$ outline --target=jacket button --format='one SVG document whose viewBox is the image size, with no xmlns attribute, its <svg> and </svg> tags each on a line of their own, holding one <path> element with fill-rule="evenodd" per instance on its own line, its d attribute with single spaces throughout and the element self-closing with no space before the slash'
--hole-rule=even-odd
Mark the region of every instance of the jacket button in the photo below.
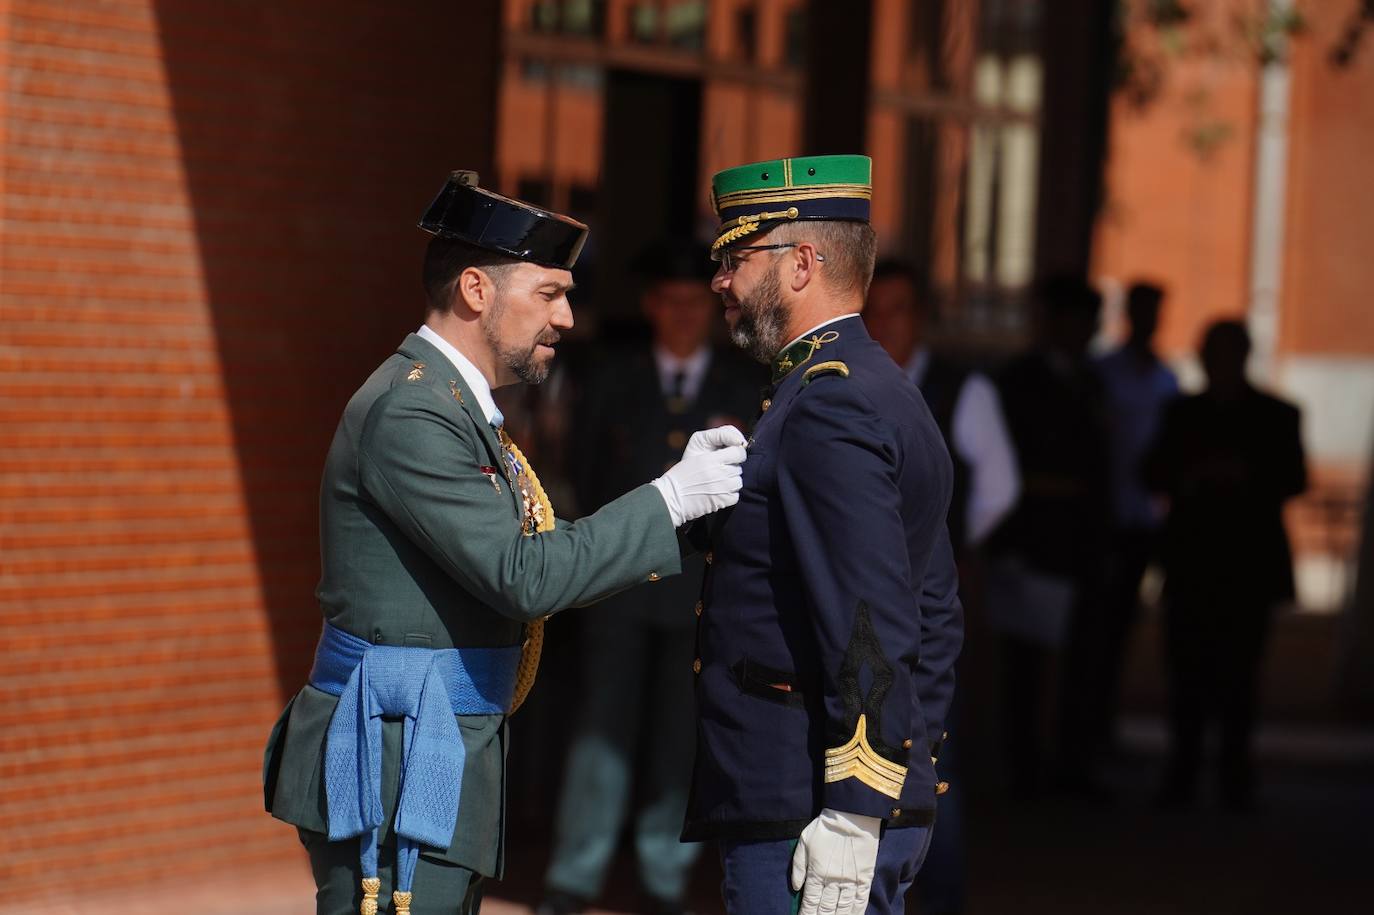
<svg viewBox="0 0 1374 915">
<path fill-rule="evenodd" d="M 903 741 L 902 746 L 905 749 L 910 749 L 914 743 L 909 738 Z"/>
<path fill-rule="evenodd" d="M 694 611 L 696 616 L 700 617 L 702 615 L 704 608 L 703 601 L 698 601 L 695 605 Z"/>
<path fill-rule="evenodd" d="M 761 404 L 761 410 L 765 412 L 770 408 L 772 403 L 771 399 L 764 399 Z"/>
<path fill-rule="evenodd" d="M 655 582 L 660 580 L 661 576 L 655 571 L 651 571 L 648 575 L 648 580 L 651 582 Z"/>
<path fill-rule="evenodd" d="M 896 818 L 900 816 L 901 812 L 900 808 L 893 808 L 890 812 L 890 818 Z"/>
<path fill-rule="evenodd" d="M 938 796 L 947 793 L 950 787 L 948 782 L 942 781 L 936 784 L 935 793 Z"/>
<path fill-rule="evenodd" d="M 374 638 L 373 640 L 374 644 L 380 645 L 385 643 L 385 638 L 383 632 L 379 629 L 374 630 Z"/>
<path fill-rule="evenodd" d="M 702 668 L 702 661 L 698 658 L 693 661 L 692 670 L 693 668 L 694 673 L 700 673 Z"/>
</svg>

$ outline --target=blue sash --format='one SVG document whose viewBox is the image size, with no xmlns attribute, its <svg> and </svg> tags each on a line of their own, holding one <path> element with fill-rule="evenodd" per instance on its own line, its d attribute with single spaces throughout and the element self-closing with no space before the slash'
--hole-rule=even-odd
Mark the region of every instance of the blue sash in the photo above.
<svg viewBox="0 0 1374 915">
<path fill-rule="evenodd" d="M 456 826 L 465 753 L 455 714 L 491 715 L 506 714 L 513 696 L 521 652 L 519 645 L 496 648 L 433 649 L 374 645 L 325 622 L 309 681 L 313 687 L 340 698 L 328 728 L 325 752 L 325 783 L 330 841 L 360 837 L 363 878 L 377 875 L 377 846 L 383 821 L 381 797 L 382 716 L 404 717 L 395 829 L 398 841 L 397 889 L 409 893 L 420 845 L 448 848 Z"/>
</svg>

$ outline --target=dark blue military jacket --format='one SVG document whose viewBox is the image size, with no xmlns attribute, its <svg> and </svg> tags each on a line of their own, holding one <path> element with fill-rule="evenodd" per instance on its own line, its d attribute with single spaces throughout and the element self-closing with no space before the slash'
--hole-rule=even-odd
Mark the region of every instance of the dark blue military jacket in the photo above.
<svg viewBox="0 0 1374 915">
<path fill-rule="evenodd" d="M 752 438 L 739 503 L 713 527 L 699 616 L 697 676 L 698 748 L 684 839 L 795 837 L 824 807 L 887 819 L 890 827 L 932 822 L 938 782 L 934 765 L 953 689 L 953 665 L 962 641 L 962 613 L 946 522 L 952 482 L 951 462 L 940 432 L 916 388 L 852 316 L 824 326 L 781 353 Z"/>
</svg>

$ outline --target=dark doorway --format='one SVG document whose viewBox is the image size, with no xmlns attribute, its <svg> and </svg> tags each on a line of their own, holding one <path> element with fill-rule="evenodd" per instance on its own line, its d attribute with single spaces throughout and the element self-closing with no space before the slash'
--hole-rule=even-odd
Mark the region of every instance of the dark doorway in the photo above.
<svg viewBox="0 0 1374 915">
<path fill-rule="evenodd" d="M 636 334 L 639 318 L 630 265 L 638 253 L 656 238 L 665 235 L 683 237 L 692 235 L 699 203 L 699 138 L 701 114 L 701 82 L 693 79 L 679 79 L 622 70 L 610 70 L 606 77 L 602 180 L 595 279 L 599 294 L 597 309 L 602 321 L 601 341 L 608 342 Z"/>
</svg>

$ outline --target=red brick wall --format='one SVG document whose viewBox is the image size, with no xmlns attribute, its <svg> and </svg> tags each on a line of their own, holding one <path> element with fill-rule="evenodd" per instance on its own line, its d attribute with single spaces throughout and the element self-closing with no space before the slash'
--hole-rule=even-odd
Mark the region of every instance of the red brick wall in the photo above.
<svg viewBox="0 0 1374 915">
<path fill-rule="evenodd" d="M 413 2 L 396 8 L 363 0 L 237 5 L 179 0 L 0 0 L 0 622 L 7 636 L 0 688 L 0 859 L 9 904 L 48 890 L 64 894 L 200 871 L 239 872 L 248 863 L 297 855 L 293 831 L 262 813 L 258 774 L 267 729 L 306 669 L 319 619 L 312 592 L 318 572 L 316 490 L 322 459 L 343 402 L 365 375 L 420 320 L 418 216 L 449 168 L 491 166 L 499 10 L 496 3 Z"/>
<path fill-rule="evenodd" d="M 1338 43 L 1356 5 L 1326 3 L 1305 7 L 1309 31 L 1293 45 L 1286 235 L 1281 320 L 1281 345 L 1293 354 L 1374 355 L 1374 308 L 1370 308 L 1370 290 L 1374 285 L 1374 262 L 1368 255 L 1374 234 L 1374 168 L 1370 165 L 1369 142 L 1374 133 L 1374 43 L 1368 33 L 1349 67 L 1335 68 L 1329 58 L 1331 48 Z"/>
</svg>

